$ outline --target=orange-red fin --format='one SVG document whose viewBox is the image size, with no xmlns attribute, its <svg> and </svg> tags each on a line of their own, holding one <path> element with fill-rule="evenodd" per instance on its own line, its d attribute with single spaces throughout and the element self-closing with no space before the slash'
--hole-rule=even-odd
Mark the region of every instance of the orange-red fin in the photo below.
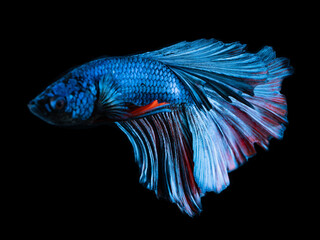
<svg viewBox="0 0 320 240">
<path fill-rule="evenodd" d="M 156 100 L 147 105 L 136 108 L 134 110 L 130 111 L 130 114 L 134 117 L 136 117 L 144 115 L 159 109 L 159 108 L 169 104 L 169 103 L 164 102 L 160 103 Z"/>
</svg>

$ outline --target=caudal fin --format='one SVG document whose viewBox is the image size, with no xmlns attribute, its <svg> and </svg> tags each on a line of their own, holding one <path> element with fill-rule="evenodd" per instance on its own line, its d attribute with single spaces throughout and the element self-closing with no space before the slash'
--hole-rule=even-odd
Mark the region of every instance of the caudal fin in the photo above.
<svg viewBox="0 0 320 240">
<path fill-rule="evenodd" d="M 140 119 L 118 123 L 119 127 L 126 133 L 134 147 L 136 160 L 140 166 L 141 174 L 140 181 L 150 189 L 156 191 L 157 195 L 166 197 L 191 216 L 201 211 L 200 196 L 209 191 L 220 192 L 228 186 L 229 182 L 228 172 L 235 169 L 256 153 L 255 143 L 267 150 L 270 138 L 282 139 L 287 121 L 287 106 L 286 99 L 280 92 L 283 79 L 292 74 L 293 70 L 289 65 L 289 61 L 284 58 L 276 58 L 276 54 L 271 47 L 265 47 L 256 54 L 246 52 L 245 46 L 237 42 L 225 44 L 214 39 L 207 40 L 202 39 L 192 42 L 183 42 L 157 51 L 145 53 L 139 56 L 163 62 L 172 70 L 190 92 L 195 104 L 172 112 L 160 113 Z"/>
</svg>

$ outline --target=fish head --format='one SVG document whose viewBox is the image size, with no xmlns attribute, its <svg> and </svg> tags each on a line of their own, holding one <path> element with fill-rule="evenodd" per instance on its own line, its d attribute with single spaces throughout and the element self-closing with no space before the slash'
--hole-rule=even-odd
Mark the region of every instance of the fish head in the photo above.
<svg viewBox="0 0 320 240">
<path fill-rule="evenodd" d="M 30 102 L 28 106 L 31 112 L 38 117 L 50 124 L 62 126 L 70 126 L 81 125 L 87 123 L 93 112 L 97 91 L 94 83 L 74 76 L 69 76 L 61 79 L 47 87 L 45 90 L 32 100 Z"/>
</svg>

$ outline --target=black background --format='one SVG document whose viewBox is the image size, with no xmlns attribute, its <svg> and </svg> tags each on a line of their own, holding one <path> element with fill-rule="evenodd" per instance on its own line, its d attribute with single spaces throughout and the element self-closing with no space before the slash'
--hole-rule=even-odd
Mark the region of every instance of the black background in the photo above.
<svg viewBox="0 0 320 240">
<path fill-rule="evenodd" d="M 14 171 L 9 181 L 15 184 L 12 195 L 14 221 L 19 222 L 26 233 L 50 235 L 64 231 L 68 234 L 101 234 L 105 236 L 115 233 L 120 236 L 127 233 L 133 236 L 146 235 L 153 237 L 169 235 L 170 230 L 175 229 L 181 233 L 204 232 L 231 234 L 236 233 L 247 235 L 255 229 L 261 234 L 273 234 L 280 230 L 285 233 L 294 230 L 301 220 L 298 216 L 305 211 L 305 205 L 300 204 L 301 192 L 304 187 L 300 173 L 302 156 L 299 149 L 299 143 L 304 140 L 300 135 L 300 113 L 298 106 L 300 99 L 296 97 L 302 75 L 299 65 L 301 61 L 300 36 L 309 37 L 299 16 L 303 10 L 293 5 L 280 6 L 274 3 L 250 6 L 226 6 L 190 5 L 187 9 L 161 3 L 143 6 L 138 10 L 124 2 L 122 6 L 104 5 L 50 6 L 25 6 L 32 10 L 27 11 L 16 30 L 23 52 L 15 56 L 23 75 L 19 80 L 19 108 L 19 130 L 11 141 L 12 145 L 17 147 L 9 152 Z M 289 113 L 289 124 L 282 141 L 271 139 L 269 152 L 257 147 L 258 154 L 243 166 L 230 174 L 230 186 L 220 194 L 209 193 L 202 199 L 203 211 L 200 216 L 191 218 L 181 213 L 176 205 L 155 197 L 154 193 L 142 187 L 138 181 L 139 177 L 138 168 L 134 161 L 132 147 L 124 134 L 115 127 L 105 126 L 87 129 L 73 129 L 51 126 L 32 115 L 27 108 L 27 103 L 46 87 L 72 68 L 101 56 L 120 56 L 155 50 L 185 40 L 191 41 L 201 38 L 214 38 L 226 42 L 239 41 L 246 44 L 249 51 L 256 52 L 267 44 L 274 48 L 278 56 L 289 58 L 296 74 L 284 80 L 282 92 L 287 97 Z"/>
</svg>

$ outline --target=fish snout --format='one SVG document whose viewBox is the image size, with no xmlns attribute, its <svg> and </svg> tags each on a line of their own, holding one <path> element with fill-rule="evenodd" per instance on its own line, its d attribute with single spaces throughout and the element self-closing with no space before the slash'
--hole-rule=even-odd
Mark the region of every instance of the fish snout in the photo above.
<svg viewBox="0 0 320 240">
<path fill-rule="evenodd" d="M 35 100 L 31 100 L 28 105 L 27 105 L 30 111 L 35 114 L 35 112 L 39 111 L 38 110 L 37 104 Z"/>
<path fill-rule="evenodd" d="M 30 111 L 34 108 L 36 107 L 36 101 L 35 100 L 31 100 L 28 104 L 29 105 L 27 105 Z"/>
<path fill-rule="evenodd" d="M 43 119 L 48 116 L 47 115 L 45 109 L 44 110 L 42 104 L 38 101 L 34 99 L 30 101 L 27 106 L 28 106 L 28 107 L 31 112 L 32 113 L 36 116 L 42 119 Z"/>
</svg>

